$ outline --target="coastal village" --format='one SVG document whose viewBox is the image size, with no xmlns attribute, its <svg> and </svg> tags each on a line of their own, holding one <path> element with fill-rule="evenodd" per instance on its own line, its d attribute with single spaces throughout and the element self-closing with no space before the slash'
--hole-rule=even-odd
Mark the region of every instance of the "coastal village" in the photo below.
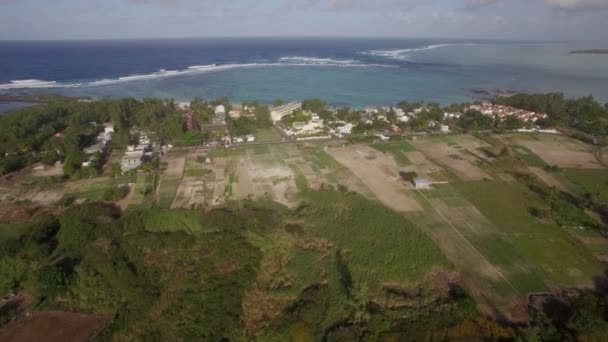
<svg viewBox="0 0 608 342">
<path fill-rule="evenodd" d="M 510 117 L 517 118 L 523 125 L 516 130 L 522 132 L 558 133 L 553 129 L 543 129 L 534 125 L 540 120 L 547 119 L 547 114 L 533 112 L 485 102 L 465 106 L 463 111 L 451 111 L 443 110 L 437 105 L 422 104 L 418 106 L 409 106 L 408 111 L 398 106 L 393 107 L 383 106 L 375 107 L 371 106 L 358 110 L 334 107 L 324 108 L 322 114 L 305 108 L 301 100 L 269 107 L 272 126 L 268 129 L 274 132 L 276 142 L 305 141 L 341 139 L 354 135 L 375 137 L 382 141 L 388 141 L 391 136 L 407 134 L 414 136 L 427 133 L 444 134 L 452 133 L 456 122 L 467 112 L 475 111 L 502 123 Z M 200 115 L 191 108 L 189 103 L 180 103 L 179 107 L 183 112 L 185 126 L 187 131 L 201 133 L 200 147 L 209 149 L 222 148 L 269 142 L 256 139 L 255 129 L 245 134 L 239 134 L 232 129 L 230 123 L 240 120 L 256 120 L 256 106 L 246 104 L 218 104 L 208 109 L 214 113 L 209 122 L 201 122 Z M 129 133 L 135 143 L 128 145 L 120 162 L 120 168 L 123 173 L 134 171 L 141 167 L 144 162 L 150 161 L 156 156 L 161 156 L 175 146 L 171 144 L 153 143 L 149 132 L 133 129 Z M 94 144 L 84 149 L 86 158 L 82 163 L 82 167 L 88 167 L 94 164 L 96 159 L 102 159 L 109 153 L 114 131 L 114 124 L 109 122 L 104 124 Z M 413 132 L 405 129 L 409 123 L 423 117 L 427 118 L 422 130 Z M 339 118 L 340 112 L 345 110 L 350 114 L 346 117 Z M 428 119 L 430 112 L 439 113 L 434 118 Z"/>
</svg>

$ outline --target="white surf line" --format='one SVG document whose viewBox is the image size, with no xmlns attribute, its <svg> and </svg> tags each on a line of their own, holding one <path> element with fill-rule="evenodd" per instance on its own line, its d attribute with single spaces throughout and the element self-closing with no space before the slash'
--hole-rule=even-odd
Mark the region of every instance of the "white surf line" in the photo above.
<svg viewBox="0 0 608 342">
<path fill-rule="evenodd" d="M 490 265 L 494 270 L 519 296 L 523 294 L 517 290 L 513 285 L 494 264 L 487 259 L 459 230 L 448 218 L 443 215 L 423 193 L 422 190 L 417 190 L 418 192 L 433 208 L 453 229 L 478 255 Z M 517 303 L 522 304 L 519 298 L 517 298 Z"/>
</svg>

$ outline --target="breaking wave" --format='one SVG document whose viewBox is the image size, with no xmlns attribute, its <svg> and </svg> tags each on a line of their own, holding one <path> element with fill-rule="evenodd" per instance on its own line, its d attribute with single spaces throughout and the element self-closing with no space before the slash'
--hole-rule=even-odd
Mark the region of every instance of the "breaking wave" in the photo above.
<svg viewBox="0 0 608 342">
<path fill-rule="evenodd" d="M 70 82 L 61 83 L 56 81 L 32 80 L 14 80 L 4 84 L 0 84 L 0 90 L 38 88 L 63 88 L 86 87 L 102 86 L 129 82 L 151 80 L 181 76 L 215 72 L 233 69 L 250 68 L 275 67 L 312 66 L 345 67 L 391 67 L 387 65 L 371 64 L 366 64 L 352 60 L 336 60 L 329 58 L 319 58 L 294 56 L 294 57 L 280 57 L 277 62 L 228 64 L 220 65 L 216 64 L 206 65 L 195 65 L 179 70 L 168 70 L 162 69 L 155 72 L 144 74 L 137 74 L 115 78 L 108 78 L 99 80 L 68 83 Z"/>
<path fill-rule="evenodd" d="M 58 83 L 55 81 L 49 81 L 33 79 L 27 79 L 25 80 L 13 80 L 6 84 L 0 84 L 0 90 L 5 89 L 33 88 L 48 88 L 57 87 Z"/>
<path fill-rule="evenodd" d="M 409 53 L 430 50 L 451 46 L 481 45 L 476 43 L 466 43 L 464 44 L 439 44 L 424 46 L 425 47 L 403 49 L 389 50 L 375 50 L 371 51 L 363 52 L 363 54 L 389 58 L 399 60 L 405 60 L 410 57 Z"/>
</svg>

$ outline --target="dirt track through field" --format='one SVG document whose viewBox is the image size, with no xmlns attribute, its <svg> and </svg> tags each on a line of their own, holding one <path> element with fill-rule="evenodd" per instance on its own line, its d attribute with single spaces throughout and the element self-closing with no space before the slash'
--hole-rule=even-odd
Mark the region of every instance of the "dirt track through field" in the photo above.
<svg viewBox="0 0 608 342">
<path fill-rule="evenodd" d="M 327 151 L 334 159 L 347 168 L 373 193 L 378 200 L 388 207 L 396 211 L 403 212 L 408 212 L 421 211 L 422 207 L 418 204 L 414 198 L 407 193 L 412 192 L 412 187 L 406 185 L 399 175 L 400 170 L 394 159 L 367 146 L 350 146 L 346 147 L 331 148 Z"/>
</svg>

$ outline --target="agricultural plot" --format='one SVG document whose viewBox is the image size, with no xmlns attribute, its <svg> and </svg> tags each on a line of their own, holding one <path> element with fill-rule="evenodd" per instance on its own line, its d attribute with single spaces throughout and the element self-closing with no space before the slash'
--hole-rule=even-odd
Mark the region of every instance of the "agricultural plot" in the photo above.
<svg viewBox="0 0 608 342">
<path fill-rule="evenodd" d="M 257 146 L 252 149 L 248 149 L 246 155 L 239 157 L 229 174 L 231 192 L 235 190 L 234 198 L 243 199 L 251 197 L 255 198 L 266 197 L 287 206 L 293 206 L 295 203 L 295 196 L 297 192 L 294 171 L 284 162 L 284 151 L 281 146 L 272 147 L 266 146 Z"/>
<path fill-rule="evenodd" d="M 64 198 L 71 198 L 76 200 L 96 202 L 103 201 L 103 196 L 106 190 L 113 186 L 115 186 L 113 181 L 107 177 L 102 177 L 100 178 L 86 179 L 68 183 L 66 185 Z"/>
<path fill-rule="evenodd" d="M 591 169 L 603 169 L 604 167 L 598 160 L 594 154 L 591 146 L 584 143 L 565 136 L 545 134 L 509 134 L 511 135 L 497 136 L 497 137 L 510 145 L 514 145 L 519 147 L 519 152 L 522 156 L 524 161 L 528 160 L 529 163 L 538 164 L 538 161 L 533 156 L 538 156 L 545 163 L 549 165 L 555 165 L 564 168 Z M 535 166 L 543 166 L 541 165 L 532 165 Z"/>
<path fill-rule="evenodd" d="M 380 142 L 372 144 L 369 146 L 381 152 L 387 153 L 392 155 L 396 162 L 401 166 L 406 166 L 411 165 L 410 161 L 407 157 L 406 153 L 415 151 L 415 148 L 408 143 L 404 141 L 399 141 L 395 142 Z"/>
<path fill-rule="evenodd" d="M 214 170 L 211 168 L 216 168 L 216 165 L 206 164 L 207 156 L 207 152 L 197 151 L 193 151 L 187 154 L 185 165 L 184 176 L 171 206 L 173 208 L 190 208 L 207 205 L 212 199 L 214 192 L 214 183 L 216 179 Z"/>
<path fill-rule="evenodd" d="M 492 177 L 477 165 L 479 159 L 476 154 L 470 153 L 463 147 L 454 142 L 450 143 L 439 141 L 434 141 L 433 140 L 416 143 L 416 148 L 423 153 L 434 162 L 448 169 L 463 181 L 476 181 L 486 179 L 491 179 Z"/>
<path fill-rule="evenodd" d="M 422 191 L 417 194 L 419 202 L 425 207 L 425 211 L 407 216 L 419 226 L 425 228 L 429 234 L 460 272 L 463 283 L 475 298 L 481 311 L 490 315 L 501 315 L 516 321 L 523 319 L 520 314 L 525 308 L 525 299 L 528 292 L 542 291 L 546 289 L 542 279 L 537 276 L 533 269 L 502 236 L 501 232 L 481 213 L 448 185 L 440 185 L 429 191 Z"/>
<path fill-rule="evenodd" d="M 590 286 L 593 277 L 602 273 L 602 266 L 584 246 L 573 239 L 569 233 L 550 222 L 542 222 L 530 214 L 530 206 L 542 208 L 546 206 L 537 196 L 520 185 L 496 181 L 491 182 L 477 182 L 474 187 L 469 184 L 454 182 L 453 184 L 457 190 L 461 194 L 484 214 L 504 236 L 511 243 L 517 248 L 518 253 L 543 274 L 549 284 L 559 284 L 569 286 Z"/>
<path fill-rule="evenodd" d="M 131 187 L 131 196 L 129 201 L 128 208 L 148 208 L 153 205 L 154 183 L 155 175 L 147 174 L 137 174 L 137 177 L 135 185 Z"/>
<path fill-rule="evenodd" d="M 560 175 L 568 180 L 572 184 L 577 187 L 577 192 L 581 194 L 588 193 L 598 197 L 601 201 L 608 202 L 608 170 L 602 169 L 565 169 L 560 171 Z"/>
<path fill-rule="evenodd" d="M 346 147 L 332 148 L 328 149 L 328 153 L 337 161 L 348 169 L 362 181 L 378 200 L 388 207 L 396 211 L 404 212 L 418 211 L 423 209 L 412 196 L 411 193 L 412 187 L 405 183 L 401 178 L 399 174 L 400 170 L 394 159 L 369 147 L 356 145 Z"/>
<path fill-rule="evenodd" d="M 166 164 L 166 168 L 161 175 L 156 196 L 158 206 L 162 208 L 170 208 L 178 188 L 181 183 L 184 171 L 186 156 L 186 151 L 172 151 L 163 156 L 161 163 Z"/>
</svg>

